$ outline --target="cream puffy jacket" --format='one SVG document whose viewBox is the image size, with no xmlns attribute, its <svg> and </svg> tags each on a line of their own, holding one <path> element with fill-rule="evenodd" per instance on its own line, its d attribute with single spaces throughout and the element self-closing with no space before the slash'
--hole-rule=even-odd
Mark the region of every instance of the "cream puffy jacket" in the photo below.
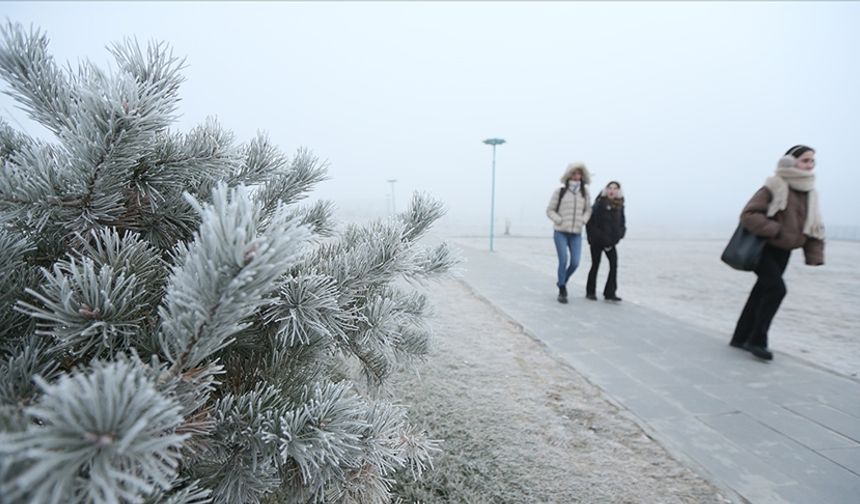
<svg viewBox="0 0 860 504">
<path fill-rule="evenodd" d="M 546 215 L 552 220 L 555 230 L 568 233 L 580 234 L 584 225 L 587 223 L 591 215 L 590 195 L 586 186 L 584 196 L 577 190 L 575 193 L 568 189 L 562 192 L 560 187 L 554 190 L 546 210 Z M 559 205 L 559 197 L 561 197 L 561 201 Z"/>
</svg>

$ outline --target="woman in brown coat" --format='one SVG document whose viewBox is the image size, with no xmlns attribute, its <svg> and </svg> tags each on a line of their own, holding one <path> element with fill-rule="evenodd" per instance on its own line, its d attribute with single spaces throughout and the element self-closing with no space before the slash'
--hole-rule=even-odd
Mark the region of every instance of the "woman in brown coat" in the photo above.
<svg viewBox="0 0 860 504">
<path fill-rule="evenodd" d="M 793 249 L 803 248 L 807 265 L 817 266 L 823 264 L 824 230 L 818 207 L 818 200 L 814 185 L 815 150 L 807 146 L 798 145 L 789 149 L 779 162 L 775 175 L 767 179 L 764 186 L 756 192 L 742 211 L 741 222 L 746 229 L 754 234 L 768 239 L 759 264 L 754 271 L 758 277 L 737 323 L 730 345 L 749 351 L 759 359 L 770 360 L 774 357 L 768 349 L 768 332 L 771 322 L 787 292 L 782 276 Z"/>
</svg>

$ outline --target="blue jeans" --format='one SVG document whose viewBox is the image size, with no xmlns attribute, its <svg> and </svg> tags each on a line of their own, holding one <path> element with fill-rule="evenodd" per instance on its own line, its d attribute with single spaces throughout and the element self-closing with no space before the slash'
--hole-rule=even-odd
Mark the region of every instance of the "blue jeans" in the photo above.
<svg viewBox="0 0 860 504">
<path fill-rule="evenodd" d="M 570 277 L 575 271 L 580 263 L 581 253 L 582 235 L 578 234 L 568 233 L 555 230 L 553 236 L 558 258 L 557 287 L 565 286 Z M 567 262 L 570 257 L 570 263 Z"/>
</svg>

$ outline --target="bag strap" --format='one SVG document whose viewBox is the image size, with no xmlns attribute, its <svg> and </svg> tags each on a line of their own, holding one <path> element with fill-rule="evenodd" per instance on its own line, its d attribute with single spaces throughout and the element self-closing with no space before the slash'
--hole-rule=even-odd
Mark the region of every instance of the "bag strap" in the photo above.
<svg viewBox="0 0 860 504">
<path fill-rule="evenodd" d="M 557 214 L 560 207 L 562 196 L 563 198 L 564 193 L 567 189 L 567 184 L 565 184 L 565 186 L 560 189 L 559 196 L 555 211 Z"/>
</svg>

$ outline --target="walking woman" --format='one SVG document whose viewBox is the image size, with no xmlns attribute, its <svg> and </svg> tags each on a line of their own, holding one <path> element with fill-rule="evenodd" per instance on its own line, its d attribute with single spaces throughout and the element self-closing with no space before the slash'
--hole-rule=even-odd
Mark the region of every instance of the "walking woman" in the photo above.
<svg viewBox="0 0 860 504">
<path fill-rule="evenodd" d="M 824 264 L 824 228 L 819 211 L 817 193 L 815 189 L 815 151 L 808 146 L 796 145 L 788 150 L 778 164 L 775 175 L 767 179 L 764 186 L 756 192 L 742 211 L 741 222 L 746 229 L 754 234 L 768 239 L 759 264 L 754 271 L 758 277 L 737 323 L 730 345 L 751 352 L 754 356 L 764 360 L 770 360 L 774 357 L 768 349 L 768 332 L 771 322 L 787 292 L 782 276 L 793 249 L 803 248 L 806 264 L 816 266 Z"/>
<path fill-rule="evenodd" d="M 590 196 L 586 186 L 590 183 L 590 176 L 584 164 L 579 161 L 568 165 L 561 179 L 562 187 L 555 189 L 546 210 L 547 216 L 552 220 L 554 229 L 554 242 L 558 258 L 557 282 L 558 292 L 558 302 L 567 303 L 568 298 L 566 286 L 567 282 L 579 265 L 581 256 L 582 229 L 591 215 Z"/>
<path fill-rule="evenodd" d="M 617 270 L 618 260 L 616 246 L 626 233 L 626 224 L 624 210 L 624 199 L 619 181 L 610 181 L 597 197 L 592 208 L 592 214 L 586 225 L 587 237 L 590 246 L 591 258 L 591 264 L 586 287 L 586 297 L 591 300 L 597 300 L 596 293 L 596 280 L 602 254 L 606 253 L 609 263 L 609 274 L 603 292 L 604 299 L 617 302 L 622 300 L 616 295 L 617 285 Z"/>
</svg>

